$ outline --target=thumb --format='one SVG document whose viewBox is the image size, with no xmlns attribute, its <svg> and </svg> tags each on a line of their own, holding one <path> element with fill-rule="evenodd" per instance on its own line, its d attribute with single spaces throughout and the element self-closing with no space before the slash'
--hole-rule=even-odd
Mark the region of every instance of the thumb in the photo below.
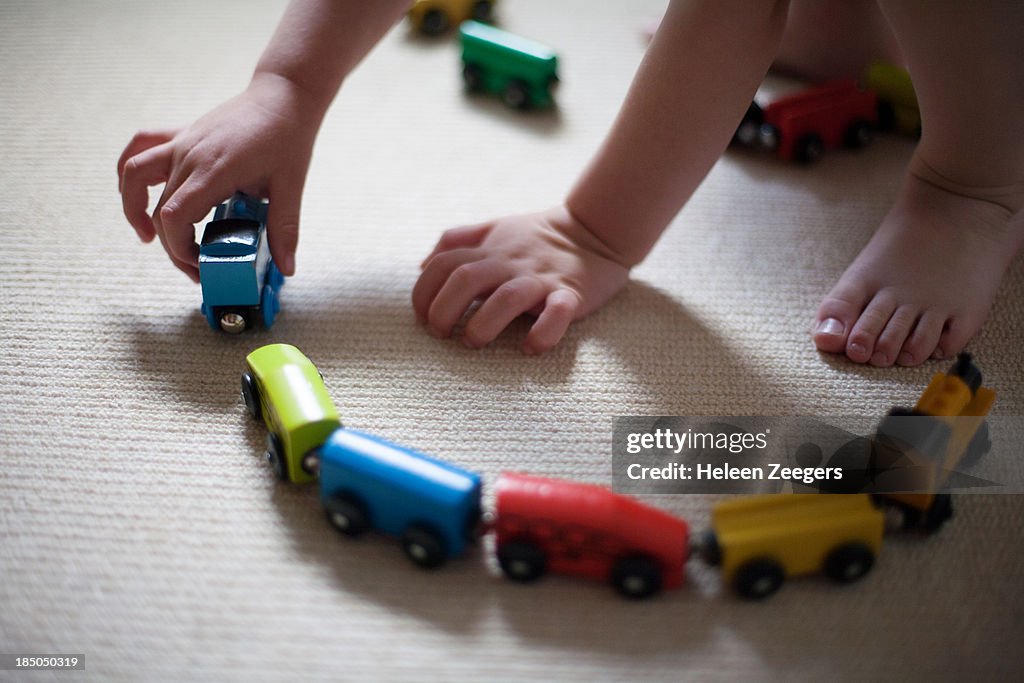
<svg viewBox="0 0 1024 683">
<path fill-rule="evenodd" d="M 279 270 L 286 276 L 292 276 L 295 271 L 295 253 L 298 240 L 299 222 L 302 194 L 302 178 L 296 182 L 282 181 L 272 181 L 269 190 L 270 200 L 268 210 L 268 236 L 271 255 Z"/>
</svg>

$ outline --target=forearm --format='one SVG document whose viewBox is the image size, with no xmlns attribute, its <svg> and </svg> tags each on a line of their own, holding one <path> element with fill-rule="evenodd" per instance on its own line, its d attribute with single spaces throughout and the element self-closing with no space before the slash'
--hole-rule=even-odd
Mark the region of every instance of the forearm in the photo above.
<svg viewBox="0 0 1024 683">
<path fill-rule="evenodd" d="M 721 155 L 776 53 L 784 25 L 787 7 L 786 0 L 738 0 L 672 1 L 632 84 L 624 104 L 606 140 L 567 198 L 567 208 L 627 266 L 642 260 Z"/>
<path fill-rule="evenodd" d="M 253 80 L 284 79 L 319 117 L 323 116 L 345 78 L 378 41 L 409 7 L 409 0 L 292 0 L 256 67 Z"/>
</svg>

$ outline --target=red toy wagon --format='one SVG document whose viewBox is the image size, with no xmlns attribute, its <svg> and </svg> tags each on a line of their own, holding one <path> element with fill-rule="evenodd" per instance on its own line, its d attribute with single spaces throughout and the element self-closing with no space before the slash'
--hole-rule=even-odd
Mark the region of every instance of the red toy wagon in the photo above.
<svg viewBox="0 0 1024 683">
<path fill-rule="evenodd" d="M 682 584 L 684 565 L 689 555 L 687 523 L 667 513 L 597 486 L 517 474 L 505 473 L 496 484 L 496 549 L 500 566 L 509 578 L 523 582 L 535 580 L 547 572 L 575 575 L 611 582 L 626 597 L 641 598 L 653 595 L 663 588 L 676 588 Z"/>
</svg>

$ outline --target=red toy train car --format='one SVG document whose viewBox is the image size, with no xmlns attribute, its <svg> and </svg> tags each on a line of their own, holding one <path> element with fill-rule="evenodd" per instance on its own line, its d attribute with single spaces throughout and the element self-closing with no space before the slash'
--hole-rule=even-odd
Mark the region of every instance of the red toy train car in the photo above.
<svg viewBox="0 0 1024 683">
<path fill-rule="evenodd" d="M 532 581 L 548 571 L 608 581 L 623 595 L 634 598 L 646 597 L 661 590 L 680 587 L 689 552 L 687 524 L 681 519 L 600 487 L 566 481 L 506 473 L 501 476 L 496 485 L 496 550 L 500 566 L 509 578 L 520 581 Z"/>
<path fill-rule="evenodd" d="M 860 88 L 854 80 L 841 80 L 814 87 L 777 99 L 762 108 L 753 102 L 733 138 L 733 144 L 754 145 L 771 152 L 784 160 L 809 164 L 814 162 L 828 149 L 844 147 L 859 148 L 869 143 L 878 124 L 878 103 L 876 94 Z"/>
</svg>

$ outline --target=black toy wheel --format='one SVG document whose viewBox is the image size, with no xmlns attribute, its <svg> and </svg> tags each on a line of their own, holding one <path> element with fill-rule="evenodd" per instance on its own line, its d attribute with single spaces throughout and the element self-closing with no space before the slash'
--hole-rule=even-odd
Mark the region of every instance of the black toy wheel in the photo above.
<svg viewBox="0 0 1024 683">
<path fill-rule="evenodd" d="M 481 67 L 475 64 L 466 64 L 463 69 L 463 78 L 466 89 L 471 92 L 479 92 L 483 90 L 483 73 Z"/>
<path fill-rule="evenodd" d="M 517 80 L 511 80 L 506 85 L 502 94 L 502 99 L 507 106 L 517 109 L 527 109 L 529 106 L 529 94 L 527 85 L 521 81 Z"/>
<path fill-rule="evenodd" d="M 922 524 L 923 514 L 921 511 L 904 504 L 895 504 L 895 508 L 902 516 L 900 526 L 901 530 L 919 530 Z"/>
<path fill-rule="evenodd" d="M 780 133 L 777 127 L 771 124 L 765 123 L 760 125 L 757 131 L 757 136 L 756 143 L 759 148 L 771 152 L 776 151 L 780 143 Z"/>
<path fill-rule="evenodd" d="M 611 576 L 613 585 L 619 593 L 626 597 L 634 599 L 640 599 L 648 597 L 660 591 L 662 584 L 662 572 L 657 562 L 650 557 L 642 556 L 622 558 L 615 563 Z"/>
<path fill-rule="evenodd" d="M 531 582 L 539 578 L 546 572 L 546 558 L 542 550 L 534 544 L 524 541 L 503 543 L 498 549 L 497 554 L 499 564 L 504 574 L 510 579 L 521 582 Z"/>
<path fill-rule="evenodd" d="M 719 566 L 722 561 L 722 549 L 715 532 L 709 530 L 704 535 L 700 548 L 700 552 L 705 562 L 710 566 Z"/>
<path fill-rule="evenodd" d="M 406 529 L 401 538 L 401 545 L 407 557 L 416 564 L 424 568 L 435 568 L 443 564 L 446 558 L 445 545 L 441 536 L 424 525 L 413 525 Z"/>
<path fill-rule="evenodd" d="M 858 149 L 866 146 L 873 140 L 873 132 L 871 124 L 867 121 L 863 120 L 856 120 L 851 123 L 845 132 L 844 137 L 844 146 L 853 149 Z"/>
<path fill-rule="evenodd" d="M 278 436 L 272 432 L 267 435 L 267 443 L 266 456 L 269 463 L 276 476 L 280 479 L 284 480 L 288 478 L 286 464 L 283 447 Z"/>
<path fill-rule="evenodd" d="M 820 136 L 814 133 L 803 136 L 797 140 L 794 147 L 794 159 L 802 164 L 811 164 L 815 162 L 820 158 L 824 151 L 824 142 Z"/>
<path fill-rule="evenodd" d="M 760 128 L 763 123 L 763 109 L 755 102 L 751 102 L 745 114 L 731 140 L 729 145 L 748 147 L 754 146 L 758 139 L 758 135 Z"/>
<path fill-rule="evenodd" d="M 883 99 L 879 99 L 877 105 L 877 110 L 878 126 L 879 130 L 886 132 L 892 131 L 896 125 L 896 116 L 895 109 L 892 103 Z"/>
<path fill-rule="evenodd" d="M 426 12 L 423 17 L 421 23 L 421 30 L 428 35 L 437 35 L 442 33 L 449 27 L 449 20 L 446 14 L 439 10 L 433 9 Z"/>
<path fill-rule="evenodd" d="M 749 599 L 764 599 L 778 590 L 784 579 L 784 570 L 778 562 L 769 558 L 750 560 L 737 570 L 735 581 L 735 587 L 740 595 Z"/>
<path fill-rule="evenodd" d="M 319 472 L 320 462 L 320 448 L 312 448 L 302 458 L 300 462 L 301 469 L 308 474 L 315 476 L 317 476 Z"/>
<path fill-rule="evenodd" d="M 247 409 L 254 419 L 258 420 L 261 416 L 261 406 L 259 396 L 259 390 L 255 380 L 248 371 L 241 373 L 241 393 Z"/>
<path fill-rule="evenodd" d="M 858 580 L 867 574 L 873 566 L 875 555 L 869 546 L 859 542 L 852 542 L 840 546 L 831 551 L 826 558 L 823 569 L 826 576 L 840 583 L 848 583 Z"/>
<path fill-rule="evenodd" d="M 476 21 L 485 23 L 489 23 L 491 21 L 493 12 L 493 3 L 488 0 L 480 0 L 474 4 L 471 13 L 471 18 Z"/>
<path fill-rule="evenodd" d="M 338 493 L 330 497 L 325 503 L 325 513 L 328 520 L 338 531 L 352 537 L 360 535 L 369 528 L 369 517 L 360 501 L 352 496 L 342 493 Z"/>
<path fill-rule="evenodd" d="M 952 497 L 948 494 L 936 494 L 932 504 L 924 514 L 923 522 L 922 526 L 924 531 L 929 534 L 937 532 L 953 514 L 953 510 Z"/>
</svg>

